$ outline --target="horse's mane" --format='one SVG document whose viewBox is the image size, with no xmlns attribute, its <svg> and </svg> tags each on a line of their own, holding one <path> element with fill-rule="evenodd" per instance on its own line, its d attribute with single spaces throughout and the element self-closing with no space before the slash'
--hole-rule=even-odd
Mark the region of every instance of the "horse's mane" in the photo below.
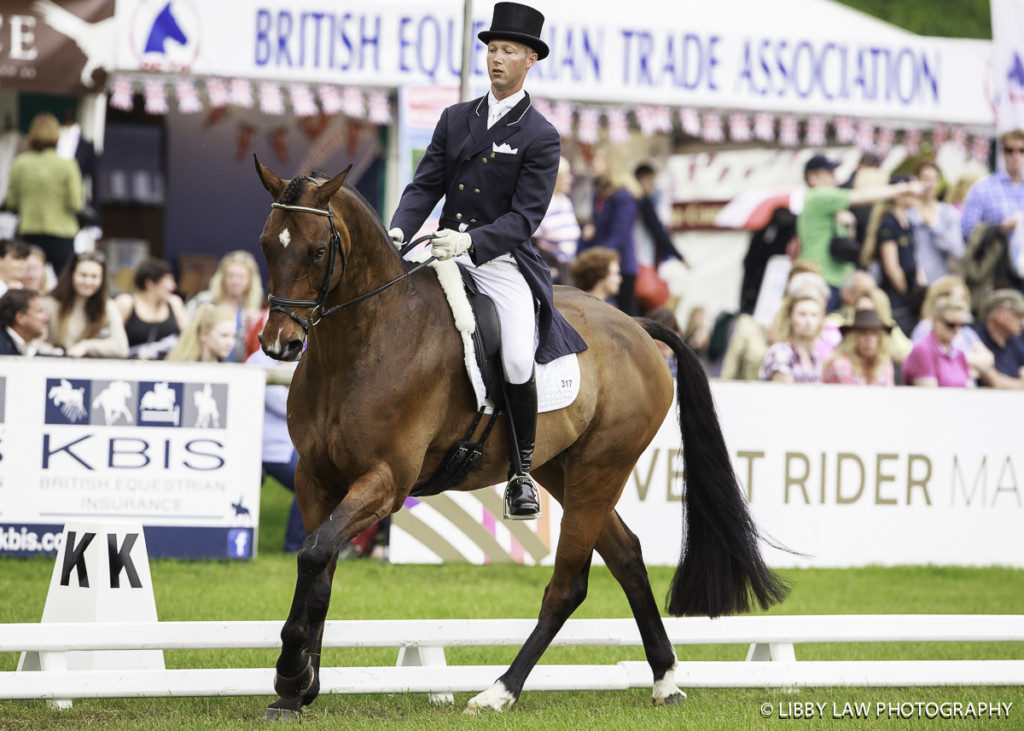
<svg viewBox="0 0 1024 731">
<path fill-rule="evenodd" d="M 279 202 L 286 205 L 295 205 L 305 189 L 307 181 L 318 185 L 323 183 L 329 176 L 321 170 L 314 170 L 307 176 L 297 176 L 290 181 L 280 196 Z M 389 235 L 380 216 L 372 204 L 356 189 L 347 185 L 343 185 L 341 191 L 353 198 L 367 213 L 370 220 L 374 223 L 379 235 L 383 241 L 390 241 Z M 389 244 L 385 247 L 397 256 L 393 246 Z"/>
</svg>

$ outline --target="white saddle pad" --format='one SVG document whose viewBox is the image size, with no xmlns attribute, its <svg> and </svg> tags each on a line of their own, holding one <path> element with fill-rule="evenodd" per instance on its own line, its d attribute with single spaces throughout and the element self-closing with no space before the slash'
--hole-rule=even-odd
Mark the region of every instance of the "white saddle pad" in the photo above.
<svg viewBox="0 0 1024 731">
<path fill-rule="evenodd" d="M 477 398 L 477 408 L 485 408 L 489 411 L 494 411 L 494 404 L 486 395 L 482 375 L 476 360 L 474 343 L 472 335 L 475 330 L 476 323 L 457 265 L 453 259 L 444 262 L 434 261 L 430 266 L 436 273 L 444 291 L 463 343 L 465 367 Z M 538 399 L 538 412 L 542 413 L 562 409 L 572 404 L 580 391 L 580 372 L 577 354 L 569 354 L 546 364 L 536 364 L 536 372 Z M 429 247 L 423 247 L 412 252 L 408 258 L 413 261 L 423 261 L 429 254 Z"/>
</svg>

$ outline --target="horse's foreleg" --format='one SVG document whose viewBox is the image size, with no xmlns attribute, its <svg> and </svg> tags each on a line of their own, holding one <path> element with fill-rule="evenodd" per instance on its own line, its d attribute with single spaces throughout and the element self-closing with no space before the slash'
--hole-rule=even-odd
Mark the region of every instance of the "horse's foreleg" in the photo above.
<svg viewBox="0 0 1024 731">
<path fill-rule="evenodd" d="M 644 646 L 646 658 L 652 669 L 654 681 L 652 701 L 656 705 L 678 703 L 687 697 L 676 685 L 674 672 L 676 659 L 673 647 L 668 637 L 651 588 L 638 539 L 627 527 L 614 510 L 608 518 L 599 537 L 596 547 L 612 574 L 624 590 L 639 629 Z"/>
<path fill-rule="evenodd" d="M 304 697 L 312 690 L 318 671 L 319 636 L 329 603 L 330 584 L 333 573 L 326 570 L 336 559 L 338 551 L 357 534 L 390 513 L 394 504 L 394 481 L 390 468 L 380 463 L 355 481 L 342 501 L 319 526 L 308 535 L 298 553 L 298 575 L 294 599 L 282 632 L 282 650 L 276 666 L 275 690 L 284 700 Z"/>
</svg>

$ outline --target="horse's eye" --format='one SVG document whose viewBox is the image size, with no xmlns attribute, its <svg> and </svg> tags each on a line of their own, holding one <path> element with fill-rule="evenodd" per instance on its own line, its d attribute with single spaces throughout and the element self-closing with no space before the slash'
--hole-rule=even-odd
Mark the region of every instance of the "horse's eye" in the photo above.
<svg viewBox="0 0 1024 731">
<path fill-rule="evenodd" d="M 314 260 L 321 260 L 326 253 L 326 247 L 319 247 L 315 252 L 314 256 Z"/>
</svg>

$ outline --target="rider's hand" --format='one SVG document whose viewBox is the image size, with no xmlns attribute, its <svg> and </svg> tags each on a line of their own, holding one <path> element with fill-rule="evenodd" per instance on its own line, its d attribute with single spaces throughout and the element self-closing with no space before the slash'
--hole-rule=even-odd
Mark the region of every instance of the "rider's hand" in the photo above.
<svg viewBox="0 0 1024 731">
<path fill-rule="evenodd" d="M 399 228 L 394 228 L 388 231 L 388 234 L 393 244 L 396 248 L 400 248 L 404 243 L 404 232 Z"/>
<path fill-rule="evenodd" d="M 468 251 L 472 245 L 472 240 L 469 233 L 445 229 L 440 229 L 432 239 L 432 254 L 438 261 L 445 261 Z"/>
</svg>

